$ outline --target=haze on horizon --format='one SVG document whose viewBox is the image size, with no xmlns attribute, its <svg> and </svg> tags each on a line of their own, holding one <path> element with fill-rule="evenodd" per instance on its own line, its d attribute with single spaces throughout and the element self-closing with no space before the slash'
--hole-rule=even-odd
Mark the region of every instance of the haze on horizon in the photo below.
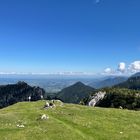
<svg viewBox="0 0 140 140">
<path fill-rule="evenodd" d="M 140 21 L 140 0 L 122 0 L 70 0 L 69 1 L 63 0 L 13 0 L 1 0 L 0 5 L 0 74 L 11 73 L 32 73 L 38 74 L 55 73 L 90 74 L 100 73 L 115 74 L 126 74 L 140 71 L 140 27 L 139 29 Z"/>
</svg>

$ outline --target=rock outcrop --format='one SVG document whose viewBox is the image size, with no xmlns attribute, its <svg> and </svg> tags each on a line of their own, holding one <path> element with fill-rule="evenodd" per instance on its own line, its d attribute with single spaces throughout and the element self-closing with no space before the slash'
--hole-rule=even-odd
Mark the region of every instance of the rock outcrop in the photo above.
<svg viewBox="0 0 140 140">
<path fill-rule="evenodd" d="M 89 103 L 88 104 L 89 106 L 93 106 L 93 107 L 101 100 L 105 97 L 106 93 L 107 92 L 101 92 L 101 91 L 97 93 L 93 96 L 92 97 Z"/>
<path fill-rule="evenodd" d="M 45 93 L 44 89 L 43 89 L 39 87 L 32 87 L 26 83 L 21 81 L 16 84 L 4 85 L 0 86 L 0 108 L 6 107 L 10 105 L 14 104 L 18 102 L 27 101 L 36 101 L 42 99 L 41 97 L 45 95 Z"/>
</svg>

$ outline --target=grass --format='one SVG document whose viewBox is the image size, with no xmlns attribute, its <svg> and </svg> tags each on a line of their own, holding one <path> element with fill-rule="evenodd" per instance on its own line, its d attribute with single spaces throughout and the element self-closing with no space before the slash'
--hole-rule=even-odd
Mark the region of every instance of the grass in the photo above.
<svg viewBox="0 0 140 140">
<path fill-rule="evenodd" d="M 58 140 L 140 140 L 140 112 L 125 110 L 114 109 L 96 108 L 70 104 L 64 104 L 64 106 L 59 106 L 58 102 L 56 108 L 46 110 L 42 108 L 44 107 L 45 101 L 40 101 L 36 102 L 26 102 L 18 103 L 12 106 L 0 110 L 0 140 Z M 44 114 L 49 116 L 49 120 L 40 120 L 40 116 Z M 18 128 L 16 124 L 24 124 L 25 128 Z"/>
</svg>

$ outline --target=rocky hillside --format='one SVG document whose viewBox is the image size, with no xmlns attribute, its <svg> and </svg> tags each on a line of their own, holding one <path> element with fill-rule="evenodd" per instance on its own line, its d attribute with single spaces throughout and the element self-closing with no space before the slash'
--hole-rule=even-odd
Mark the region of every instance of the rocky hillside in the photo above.
<svg viewBox="0 0 140 140">
<path fill-rule="evenodd" d="M 140 110 L 140 90 L 135 90 L 124 88 L 117 88 L 111 87 L 113 88 L 107 88 L 101 89 L 93 93 L 87 97 L 81 100 L 81 103 L 85 105 L 94 106 L 110 108 L 120 108 L 120 107 L 124 109 L 139 110 Z"/>
<path fill-rule="evenodd" d="M 29 98 L 29 96 L 31 101 L 36 101 L 41 99 L 41 95 L 44 95 L 45 93 L 45 92 L 42 88 L 36 87 L 32 87 L 27 84 L 28 83 L 23 82 L 19 82 L 16 84 L 6 85 L 0 86 L 0 108 L 2 108 L 13 104 L 19 102 L 23 101 L 27 101 Z"/>
<path fill-rule="evenodd" d="M 107 94 L 105 96 L 100 102 L 98 105 L 98 106 L 103 107 L 108 107 L 117 108 L 121 107 L 125 109 L 129 109 L 140 110 L 140 91 L 138 90 L 125 89 L 121 88 L 123 89 L 119 88 L 109 88 L 105 90 Z"/>
</svg>

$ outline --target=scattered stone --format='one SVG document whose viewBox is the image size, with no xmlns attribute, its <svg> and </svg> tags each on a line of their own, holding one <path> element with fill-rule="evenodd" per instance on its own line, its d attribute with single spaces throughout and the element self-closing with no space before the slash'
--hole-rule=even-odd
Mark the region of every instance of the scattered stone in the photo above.
<svg viewBox="0 0 140 140">
<path fill-rule="evenodd" d="M 46 100 L 46 107 L 49 107 L 50 106 L 48 102 Z"/>
<path fill-rule="evenodd" d="M 41 120 L 46 120 L 50 118 L 45 114 L 44 114 L 41 116 Z"/>
<path fill-rule="evenodd" d="M 17 124 L 17 127 L 22 128 L 26 127 L 22 124 L 21 125 Z"/>
<path fill-rule="evenodd" d="M 46 100 L 46 104 L 44 106 L 45 110 L 46 109 L 50 108 L 50 106 L 48 102 Z"/>
<path fill-rule="evenodd" d="M 120 105 L 119 109 L 123 109 L 122 105 L 121 107 Z"/>
<path fill-rule="evenodd" d="M 63 106 L 63 102 L 59 100 L 52 100 L 50 101 L 48 102 L 47 100 L 44 106 L 44 109 L 55 108 L 57 106 Z"/>
<path fill-rule="evenodd" d="M 46 103 L 44 107 L 45 109 L 57 107 L 56 106 L 54 103 L 54 101 L 53 99 L 51 103 L 50 101 L 50 103 L 46 101 Z"/>
</svg>

